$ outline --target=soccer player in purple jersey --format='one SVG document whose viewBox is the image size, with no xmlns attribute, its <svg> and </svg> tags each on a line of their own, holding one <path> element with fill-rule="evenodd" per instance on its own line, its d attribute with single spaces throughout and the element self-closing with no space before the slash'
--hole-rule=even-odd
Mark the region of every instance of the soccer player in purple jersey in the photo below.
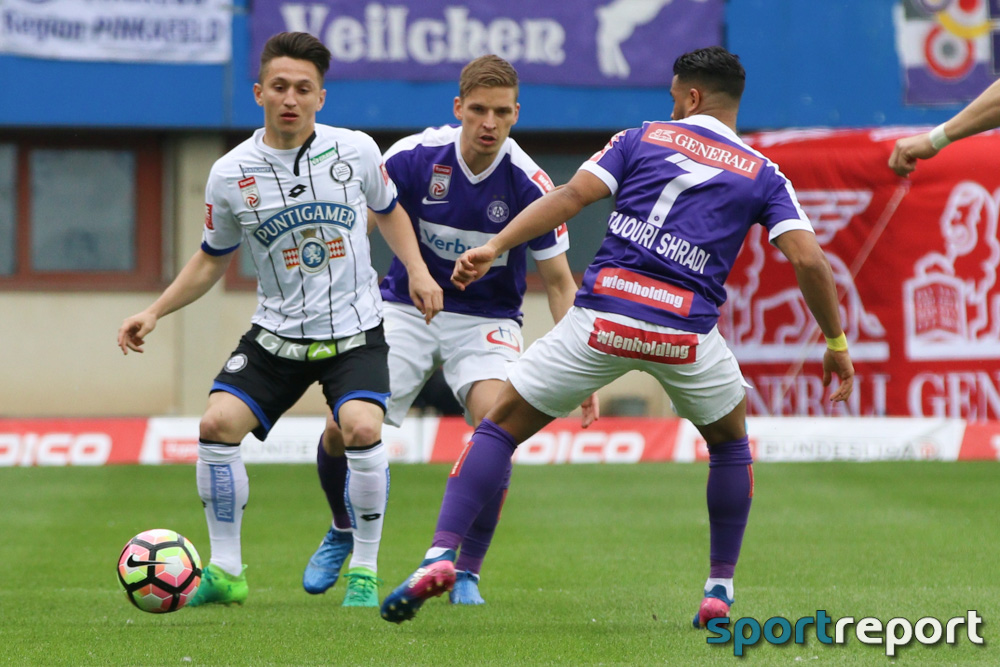
<svg viewBox="0 0 1000 667">
<path fill-rule="evenodd" d="M 804 298 L 825 336 L 824 386 L 836 375 L 840 382 L 829 398 L 844 402 L 851 393 L 854 373 L 840 321 L 836 289 L 831 270 L 789 182 L 772 162 L 740 141 L 735 123 L 746 76 L 738 58 L 719 46 L 684 54 L 675 61 L 671 92 L 674 102 L 671 122 L 649 122 L 616 135 L 576 173 L 569 183 L 535 202 L 487 244 L 464 253 L 456 263 L 452 281 L 462 287 L 480 278 L 506 249 L 562 224 L 590 203 L 614 194 L 615 203 L 604 242 L 587 272 L 573 308 L 551 332 L 531 346 L 510 371 L 497 403 L 482 421 L 449 477 L 432 545 L 418 569 L 382 602 L 382 617 L 396 623 L 411 619 L 426 599 L 439 595 L 453 585 L 455 550 L 481 507 L 499 488 L 507 460 L 516 446 L 600 387 L 634 368 L 655 376 L 672 401 L 676 413 L 695 425 L 709 446 L 707 501 L 710 526 L 710 570 L 694 625 L 702 628 L 712 618 L 728 615 L 734 596 L 732 582 L 753 495 L 752 459 L 746 429 L 745 384 L 739 366 L 716 327 L 726 279 L 751 224 L 766 226 L 770 240 L 791 262 Z"/>
<path fill-rule="evenodd" d="M 381 286 L 389 361 L 391 392 L 384 421 L 399 427 L 420 390 L 439 366 L 471 424 L 478 424 L 494 405 L 506 379 L 506 366 L 517 359 L 523 347 L 521 324 L 528 252 L 532 254 L 546 290 L 552 316 L 557 323 L 572 305 L 577 286 L 565 256 L 569 243 L 565 227 L 550 229 L 509 248 L 482 279 L 467 289 L 459 289 L 449 282 L 457 258 L 465 251 L 489 241 L 523 209 L 553 188 L 547 174 L 508 136 L 519 115 L 517 72 L 506 60 L 487 54 L 470 62 L 462 71 L 453 113 L 461 125 L 432 128 L 400 140 L 384 154 L 386 167 L 399 192 L 399 202 L 410 215 L 425 264 L 444 292 L 444 308 L 429 324 L 409 296 L 410 273 L 400 259 L 394 259 Z M 304 570 L 303 586 L 308 593 L 323 593 L 336 583 L 347 555 L 361 542 L 356 527 L 370 518 L 351 509 L 352 499 L 344 494 L 346 470 L 342 433 L 330 417 L 317 452 L 318 473 L 333 516 L 332 524 Z M 455 604 L 483 604 L 479 589 L 479 572 L 496 528 L 512 470 L 508 457 L 502 482 L 465 534 L 457 560 L 458 579 L 449 599 Z M 583 427 L 597 417 L 596 397 L 584 397 Z"/>
<path fill-rule="evenodd" d="M 910 136 L 897 140 L 889 160 L 889 165 L 898 175 L 906 177 L 916 169 L 918 159 L 931 159 L 943 148 L 953 142 L 1000 126 L 1000 81 L 995 81 L 975 99 L 949 120 L 939 125 L 929 132 Z"/>
</svg>

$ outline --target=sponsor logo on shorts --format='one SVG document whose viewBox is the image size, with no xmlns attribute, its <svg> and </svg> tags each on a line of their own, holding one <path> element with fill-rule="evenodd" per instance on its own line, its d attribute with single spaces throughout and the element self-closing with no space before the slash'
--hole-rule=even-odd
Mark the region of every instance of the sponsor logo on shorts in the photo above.
<svg viewBox="0 0 1000 667">
<path fill-rule="evenodd" d="M 648 143 L 667 147 L 676 151 L 699 163 L 723 169 L 732 173 L 752 179 L 756 178 L 763 160 L 734 146 L 707 138 L 676 124 L 651 123 L 643 134 L 642 141 Z"/>
<path fill-rule="evenodd" d="M 594 280 L 593 293 L 615 297 L 669 311 L 684 316 L 689 315 L 693 299 L 693 293 L 689 291 L 649 277 L 619 268 L 603 268 Z"/>
<path fill-rule="evenodd" d="M 522 350 L 521 338 L 518 331 L 514 327 L 501 325 L 497 327 L 488 326 L 482 327 L 485 331 L 485 338 L 488 343 L 501 346 L 512 349 L 519 354 Z"/>
<path fill-rule="evenodd" d="M 205 203 L 205 227 L 210 230 L 214 230 L 212 215 L 213 205 L 209 203 Z"/>
<path fill-rule="evenodd" d="M 588 343 L 594 349 L 616 356 L 639 359 L 667 364 L 689 364 L 696 361 L 698 338 L 696 334 L 668 334 L 644 330 L 600 318 L 596 318 Z"/>
<path fill-rule="evenodd" d="M 227 372 L 234 373 L 238 372 L 247 366 L 247 355 L 240 353 L 231 357 L 225 364 L 224 368 Z"/>
</svg>

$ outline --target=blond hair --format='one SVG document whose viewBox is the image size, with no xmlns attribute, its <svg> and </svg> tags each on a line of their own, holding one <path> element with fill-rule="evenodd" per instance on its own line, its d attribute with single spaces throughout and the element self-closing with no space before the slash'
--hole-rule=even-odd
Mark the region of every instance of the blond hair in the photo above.
<svg viewBox="0 0 1000 667">
<path fill-rule="evenodd" d="M 484 55 L 469 62 L 462 70 L 459 81 L 459 97 L 463 99 L 477 87 L 495 88 L 500 87 L 513 88 L 516 101 L 518 94 L 518 76 L 516 71 L 509 62 L 495 55 Z"/>
</svg>

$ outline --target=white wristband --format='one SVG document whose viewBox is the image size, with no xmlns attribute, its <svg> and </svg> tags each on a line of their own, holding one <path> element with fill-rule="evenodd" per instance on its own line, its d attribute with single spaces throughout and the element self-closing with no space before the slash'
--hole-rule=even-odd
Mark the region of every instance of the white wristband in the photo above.
<svg viewBox="0 0 1000 667">
<path fill-rule="evenodd" d="M 929 135 L 930 143 L 935 150 L 939 150 L 953 142 L 946 136 L 943 123 L 930 131 Z"/>
</svg>

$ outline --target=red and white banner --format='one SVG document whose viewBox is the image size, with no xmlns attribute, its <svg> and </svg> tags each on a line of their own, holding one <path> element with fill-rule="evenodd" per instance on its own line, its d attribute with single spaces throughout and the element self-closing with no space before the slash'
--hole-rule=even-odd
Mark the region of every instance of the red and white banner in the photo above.
<svg viewBox="0 0 1000 667">
<path fill-rule="evenodd" d="M 801 296 L 791 266 L 767 240 L 764 228 L 755 226 L 727 283 L 728 295 L 720 328 L 754 389 L 748 393 L 750 414 L 764 416 L 840 415 L 950 418 L 976 422 L 1000 420 L 1000 240 L 997 235 L 1000 210 L 1000 134 L 991 132 L 955 143 L 930 161 L 922 161 L 910 179 L 899 178 L 886 166 L 895 139 L 921 128 L 862 131 L 807 130 L 754 134 L 746 140 L 776 163 L 791 180 L 831 264 L 840 294 L 842 319 L 857 374 L 854 393 L 848 403 L 835 405 L 826 400 L 821 382 L 822 337 Z"/>
<path fill-rule="evenodd" d="M 952 419 L 875 418 L 777 418 L 755 417 L 748 420 L 752 451 L 757 462 L 932 460 L 1000 460 L 1000 422 L 973 423 Z M 114 419 L 0 419 L 0 467 L 129 464 L 191 464 L 197 460 L 198 418 Z M 513 459 L 519 464 L 690 462 L 707 460 L 707 450 L 696 429 L 687 420 L 608 417 L 583 430 L 578 419 L 559 419 L 519 446 Z M 459 418 L 411 418 L 400 428 L 384 427 L 383 439 L 392 463 L 455 463 L 474 430 Z M 264 443 L 249 435 L 240 446 L 246 463 L 314 463 L 318 438 L 326 423 L 324 417 L 287 417 L 280 420 Z"/>
</svg>

